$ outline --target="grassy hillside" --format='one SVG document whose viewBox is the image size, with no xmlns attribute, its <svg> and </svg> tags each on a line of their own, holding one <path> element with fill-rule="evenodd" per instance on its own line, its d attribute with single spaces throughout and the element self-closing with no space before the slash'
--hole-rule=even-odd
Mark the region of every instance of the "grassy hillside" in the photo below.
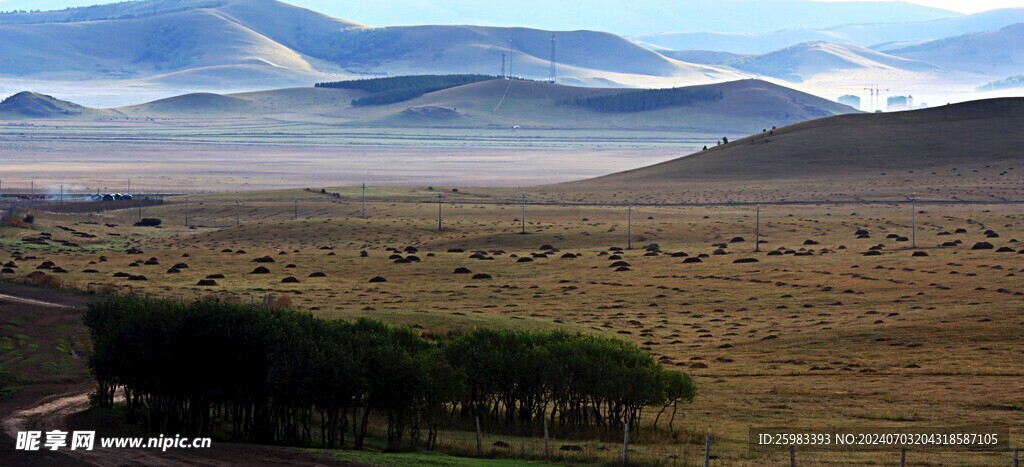
<svg viewBox="0 0 1024 467">
<path fill-rule="evenodd" d="M 1016 75 L 1000 80 L 994 81 L 978 88 L 981 91 L 995 91 L 1007 89 L 1016 89 L 1024 87 L 1024 75 Z"/>
<path fill-rule="evenodd" d="M 354 106 L 363 106 L 382 105 L 407 101 L 421 96 L 425 94 L 483 81 L 499 79 L 495 76 L 483 75 L 417 75 L 397 77 L 374 78 L 336 82 L 316 83 L 316 88 L 363 90 L 371 94 L 352 101 Z"/>
<path fill-rule="evenodd" d="M 858 71 L 880 72 L 890 70 L 917 72 L 933 71 L 937 68 L 929 63 L 888 55 L 855 45 L 820 42 L 811 42 L 790 47 L 764 55 L 733 59 L 724 63 L 747 72 L 783 79 L 794 82 L 802 82 L 820 74 L 837 73 L 846 73 Z"/>
<path fill-rule="evenodd" d="M 69 22 L 30 24 L 0 24 L 0 43 L 11 44 L 0 58 L 0 67 L 5 75 L 68 79 L 120 79 L 143 78 L 169 75 L 170 80 L 180 82 L 185 80 L 174 73 L 199 70 L 218 71 L 207 77 L 236 81 L 243 78 L 250 82 L 280 83 L 280 70 L 289 70 L 290 80 L 309 79 L 315 72 L 306 57 L 272 40 L 268 36 L 233 19 L 222 10 L 201 8 L 173 10 L 166 12 L 103 21 Z M 301 18 L 288 18 L 289 9 L 275 12 L 282 22 L 292 20 L 297 25 Z M 244 76 L 234 76 L 231 72 L 239 68 L 245 71 Z"/>
<path fill-rule="evenodd" d="M 341 4 L 331 0 L 292 0 L 297 4 L 323 10 L 371 24 L 389 25 L 398 24 L 484 24 L 500 26 L 535 24 L 542 28 L 603 30 L 619 34 L 641 34 L 662 31 L 740 31 L 763 32 L 789 28 L 827 27 L 838 24 L 919 21 L 960 15 L 954 12 L 925 7 L 909 3 L 867 2 L 824 2 L 804 0 L 764 0 L 756 3 L 746 0 L 639 0 L 627 3 L 616 0 L 564 0 L 557 2 L 538 0 L 522 0 L 514 3 L 476 2 L 465 0 L 392 0 L 385 5 L 372 2 L 345 2 Z"/>
<path fill-rule="evenodd" d="M 654 128 L 737 133 L 741 134 L 826 116 L 854 112 L 851 108 L 801 92 L 759 80 L 746 80 L 676 89 L 671 91 L 585 88 L 519 80 L 492 79 L 440 90 L 393 102 L 384 99 L 374 105 L 355 105 L 380 95 L 363 89 L 301 88 L 231 95 L 199 94 L 181 96 L 118 110 L 129 116 L 140 118 L 268 118 L 284 120 L 345 122 L 354 125 L 397 127 L 449 127 L 466 128 L 519 126 L 525 128 L 612 128 L 627 129 Z M 659 104 L 648 109 L 602 108 L 601 102 L 635 102 L 639 99 L 656 100 Z M 673 105 L 661 105 L 665 98 L 658 93 L 714 97 L 706 99 L 677 100 Z"/>
<path fill-rule="evenodd" d="M 964 35 L 890 50 L 886 53 L 907 58 L 926 61 L 946 68 L 988 75 L 1003 76 L 1019 73 L 1024 61 L 1024 24 L 1015 24 L 996 31 Z"/>
<path fill-rule="evenodd" d="M 208 85 L 215 82 L 225 87 L 282 87 L 350 77 L 456 73 L 497 75 L 504 52 L 515 75 L 530 78 L 548 78 L 552 32 L 537 29 L 470 26 L 423 26 L 372 28 L 273 0 L 149 0 L 51 12 L 21 13 L 0 16 L 0 44 L 7 44 L 0 58 L 0 76 L 29 77 L 36 79 L 143 80 L 150 85 Z M 648 80 L 699 84 L 741 77 L 735 71 L 681 62 L 655 53 L 617 35 L 590 31 L 558 32 L 560 74 L 567 82 L 592 84 L 640 84 Z"/>
<path fill-rule="evenodd" d="M 7 119 L 14 120 L 26 118 L 67 118 L 115 116 L 118 112 L 98 110 L 86 107 L 70 102 L 58 99 L 51 96 L 32 92 L 21 92 L 4 99 L 0 104 L 0 119 Z"/>
<path fill-rule="evenodd" d="M 773 199 L 843 199 L 852 196 L 867 198 L 899 198 L 915 191 L 931 197 L 956 198 L 970 191 L 975 199 L 1019 199 L 1024 182 L 1021 178 L 1024 167 L 1018 154 L 1024 138 L 1018 130 L 1024 123 L 1024 98 L 1007 98 L 972 102 L 910 112 L 879 114 L 844 115 L 810 121 L 763 133 L 688 156 L 656 165 L 594 179 L 550 187 L 554 190 L 577 193 L 630 191 L 629 187 L 646 186 L 645 195 L 656 193 L 664 199 L 683 201 L 703 189 L 730 190 L 734 199 L 756 200 L 758 190 L 776 189 Z M 792 185 L 787 191 L 778 188 L 783 184 Z"/>
</svg>

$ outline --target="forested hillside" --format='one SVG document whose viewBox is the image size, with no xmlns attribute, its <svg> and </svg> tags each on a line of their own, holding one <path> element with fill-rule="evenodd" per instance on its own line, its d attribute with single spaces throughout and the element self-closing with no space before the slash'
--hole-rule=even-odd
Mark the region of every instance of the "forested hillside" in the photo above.
<svg viewBox="0 0 1024 467">
<path fill-rule="evenodd" d="M 578 106 L 601 112 L 638 112 L 693 105 L 699 103 L 713 102 L 721 100 L 723 95 L 720 90 L 701 87 L 689 87 L 687 88 L 657 89 L 624 92 L 618 94 L 580 98 L 564 101 L 560 103 Z"/>
<path fill-rule="evenodd" d="M 388 77 L 332 82 L 317 83 L 315 87 L 322 88 L 359 90 L 371 93 L 371 95 L 352 100 L 352 106 L 382 105 L 401 102 L 417 98 L 425 94 L 483 81 L 499 79 L 499 77 L 484 75 L 423 75 Z"/>
</svg>

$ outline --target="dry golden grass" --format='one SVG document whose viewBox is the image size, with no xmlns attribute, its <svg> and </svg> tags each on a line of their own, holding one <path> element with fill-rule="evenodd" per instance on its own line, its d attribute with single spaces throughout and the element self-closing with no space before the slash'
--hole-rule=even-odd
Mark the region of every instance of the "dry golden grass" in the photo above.
<svg viewBox="0 0 1024 467">
<path fill-rule="evenodd" d="M 626 209 L 618 207 L 529 206 L 526 235 L 520 234 L 520 206 L 471 204 L 444 205 L 444 231 L 437 232 L 437 204 L 405 202 L 430 196 L 427 190 L 394 189 L 385 194 L 395 202 L 372 200 L 367 219 L 359 219 L 359 203 L 303 191 L 253 193 L 235 208 L 236 194 L 190 198 L 191 229 L 184 227 L 184 204 L 179 198 L 146 210 L 145 216 L 164 219 L 163 229 L 126 227 L 138 212 L 112 212 L 89 215 L 38 214 L 35 227 L 52 234 L 50 246 L 22 244 L 10 237 L 38 236 L 39 230 L 4 229 L 0 251 L 3 263 L 15 256 L 22 277 L 46 259 L 67 270 L 66 282 L 82 289 L 107 289 L 184 299 L 212 295 L 239 301 L 262 301 L 268 295 L 327 319 L 369 317 L 440 333 L 471 327 L 560 328 L 618 336 L 641 344 L 665 364 L 694 374 L 701 394 L 686 410 L 680 443 L 637 444 L 638 461 L 699 464 L 704 433 L 716 435 L 715 454 L 728 465 L 760 465 L 768 459 L 749 454 L 745 439 L 750 426 L 1012 426 L 1020 436 L 1024 386 L 1024 305 L 1024 254 L 1024 219 L 1015 205 L 920 205 L 918 242 L 927 257 L 913 257 L 908 243 L 886 238 L 889 234 L 910 237 L 909 205 L 767 206 L 762 213 L 762 252 L 754 253 L 754 210 L 748 207 L 650 207 L 633 209 L 633 249 L 618 253 L 631 270 L 616 272 L 611 247 L 627 247 Z M 893 465 L 899 453 L 801 453 L 802 464 Z M 910 453 L 914 465 L 1005 465 L 1010 455 Z M 396 264 L 387 248 L 402 249 L 415 246 L 419 262 Z M 586 442 L 588 454 L 614 460 L 617 447 Z M 516 259 L 540 252 L 543 244 L 561 251 L 523 264 Z M 686 264 L 672 253 L 707 254 L 702 263 Z M 972 250 L 982 240 L 1014 251 Z M 147 277 L 145 282 L 112 277 L 117 271 Z M 663 253 L 646 257 L 643 246 L 657 242 Z M 453 450 L 469 449 L 457 434 L 450 434 Z M 196 282 L 218 273 L 213 287 L 198 287 Z M 877 243 L 886 245 L 879 256 L 862 255 Z M 56 225 L 97 236 L 89 240 L 74 235 Z M 58 240 L 75 240 L 81 247 L 57 247 Z M 812 255 L 767 254 L 781 248 Z M 298 220 L 292 220 L 295 198 L 301 199 Z M 166 272 L 179 262 L 189 265 L 173 275 Z M 856 239 L 857 229 L 869 230 L 870 239 Z M 480 249 L 493 260 L 470 259 Z M 736 236 L 746 239 L 713 253 Z M 758 263 L 734 264 L 740 258 L 757 258 Z M 491 280 L 472 280 L 476 273 L 490 274 Z M 159 264 L 130 266 L 154 257 Z M 955 247 L 936 246 L 957 239 L 963 243 Z M 536 441 L 519 440 L 533 453 Z M 141 254 L 124 253 L 127 246 L 139 247 Z M 249 274 L 262 265 L 270 274 Z M 274 263 L 252 262 L 267 255 Z M 473 274 L 452 274 L 462 266 Z M 388 282 L 369 283 L 377 275 Z M 985 238 L 991 228 L 999 238 Z"/>
</svg>

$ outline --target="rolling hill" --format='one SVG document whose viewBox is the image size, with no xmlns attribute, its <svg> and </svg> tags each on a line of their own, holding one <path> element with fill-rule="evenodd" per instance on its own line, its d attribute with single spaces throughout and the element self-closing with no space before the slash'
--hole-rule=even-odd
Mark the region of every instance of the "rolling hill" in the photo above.
<svg viewBox="0 0 1024 467">
<path fill-rule="evenodd" d="M 994 91 L 1012 89 L 1019 89 L 1024 88 L 1024 74 L 1012 76 L 1001 80 L 994 81 L 980 87 L 979 86 L 979 91 Z"/>
<path fill-rule="evenodd" d="M 925 62 L 888 55 L 855 45 L 820 42 L 809 42 L 764 55 L 726 60 L 725 64 L 750 73 L 782 79 L 793 82 L 800 82 L 811 79 L 818 75 L 839 73 L 846 74 L 857 72 L 875 73 L 885 70 L 895 70 L 909 72 L 926 72 L 936 70 L 935 66 Z"/>
<path fill-rule="evenodd" d="M 130 2 L 56 12 L 26 13 L 0 16 L 0 42 L 6 52 L 0 56 L 0 67 L 7 76 L 25 76 L 41 79 L 113 79 L 158 78 L 178 83 L 219 78 L 232 82 L 243 78 L 253 85 L 268 85 L 312 79 L 324 65 L 313 58 L 291 49 L 282 43 L 295 39 L 295 31 L 306 31 L 313 35 L 352 27 L 356 25 L 269 0 L 156 0 L 143 2 Z"/>
<path fill-rule="evenodd" d="M 14 120 L 40 118 L 62 118 L 109 117 L 118 115 L 117 111 L 93 109 L 46 95 L 32 92 L 21 92 L 0 101 L 0 119 Z"/>
<path fill-rule="evenodd" d="M 466 0 L 394 0 L 386 2 L 339 2 L 331 0 L 290 0 L 291 4 L 366 23 L 387 26 L 422 24 L 455 25 L 475 24 L 506 27 L 527 25 L 544 29 L 567 30 L 587 29 L 608 31 L 618 34 L 639 34 L 663 31 L 682 31 L 699 30 L 732 31 L 753 28 L 763 31 L 791 28 L 823 27 L 851 23 L 914 21 L 959 16 L 953 12 L 899 2 L 885 3 L 853 2 L 849 4 L 826 3 L 803 0 L 767 0 L 756 2 L 740 0 L 688 0 L 684 5 L 674 0 L 638 0 L 627 4 L 616 0 L 565 0 L 554 2 L 527 0 L 511 3 L 485 2 Z M 0 9 L 34 10 L 52 8 L 56 2 L 49 0 L 4 0 Z M 119 0 L 62 0 L 60 4 L 76 3 L 80 5 L 115 2 Z M 734 15 L 734 11 L 746 11 L 747 15 Z"/>
<path fill-rule="evenodd" d="M 140 80 L 153 85 L 219 85 L 225 88 L 260 88 L 304 85 L 331 78 L 429 73 L 499 73 L 503 53 L 509 53 L 513 74 L 529 78 L 547 78 L 552 32 L 533 29 L 466 26 L 424 26 L 373 28 L 331 17 L 273 0 L 148 0 L 49 12 L 0 14 L 0 76 L 60 80 Z M 613 34 L 588 31 L 558 32 L 560 75 L 567 84 L 610 85 L 643 84 L 645 80 L 697 84 L 740 78 L 738 73 L 709 66 L 688 64 L 660 55 Z M 509 52 L 509 37 L 516 38 Z"/>
<path fill-rule="evenodd" d="M 740 59 L 746 58 L 751 56 L 725 52 L 721 52 L 710 50 L 658 50 L 659 53 L 671 58 L 689 63 L 711 65 L 726 65 L 730 62 Z"/>
<path fill-rule="evenodd" d="M 698 93 L 708 96 L 706 100 L 695 100 L 645 111 L 603 111 L 585 99 L 613 96 L 630 100 L 655 91 L 574 87 L 538 82 L 494 79 L 432 92 L 410 99 L 382 105 L 352 106 L 352 100 L 367 96 L 367 91 L 349 89 L 301 88 L 229 95 L 191 94 L 115 110 L 134 118 L 169 118 L 186 119 L 209 118 L 269 118 L 277 120 L 313 122 L 320 121 L 358 125 L 397 127 L 454 127 L 467 128 L 520 126 L 524 128 L 675 128 L 683 130 L 745 132 L 826 116 L 854 112 L 851 108 L 807 94 L 760 80 L 745 80 L 677 89 L 676 93 Z"/>
<path fill-rule="evenodd" d="M 970 102 L 909 112 L 844 115 L 809 121 L 778 129 L 773 134 L 763 133 L 660 164 L 594 179 L 547 187 L 549 191 L 599 197 L 611 193 L 649 197 L 659 200 L 691 201 L 718 191 L 721 199 L 759 200 L 898 199 L 915 191 L 926 197 L 956 198 L 972 188 L 975 197 L 999 200 L 1024 186 L 1024 168 L 1018 150 L 1024 143 L 1024 134 L 1017 130 L 1024 124 L 1024 98 L 1002 98 Z"/>
<path fill-rule="evenodd" d="M 1003 76 L 1019 74 L 1024 65 L 1024 23 L 1020 23 L 992 32 L 962 35 L 905 47 L 900 47 L 884 50 L 889 54 L 911 59 L 926 61 L 948 69 L 952 69 L 992 76 Z"/>
<path fill-rule="evenodd" d="M 942 72 L 937 66 L 921 61 L 894 56 L 856 45 L 821 42 L 808 42 L 761 55 L 743 55 L 705 50 L 659 51 L 663 55 L 683 61 L 731 68 L 757 76 L 769 77 L 797 83 L 819 79 L 849 79 L 854 76 L 871 77 L 886 73 L 921 74 Z"/>
</svg>

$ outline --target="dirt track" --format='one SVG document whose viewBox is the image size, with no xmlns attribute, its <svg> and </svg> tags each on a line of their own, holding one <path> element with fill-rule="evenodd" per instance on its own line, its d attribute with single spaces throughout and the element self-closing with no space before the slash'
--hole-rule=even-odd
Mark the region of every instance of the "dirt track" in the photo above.
<svg viewBox="0 0 1024 467">
<path fill-rule="evenodd" d="M 137 465 L 156 466 L 196 465 L 207 466 L 258 465 L 352 465 L 356 464 L 336 462 L 312 452 L 286 448 L 213 442 L 213 448 L 198 450 L 169 450 L 165 452 L 151 449 L 102 449 L 97 446 L 94 451 L 15 451 L 15 440 L 19 431 L 36 430 L 69 430 L 69 417 L 89 408 L 88 394 L 93 390 L 90 382 L 69 380 L 74 382 L 34 384 L 22 388 L 11 396 L 0 400 L 0 466 L 80 466 L 84 465 L 107 466 Z M 79 319 L 78 307 L 87 301 L 86 297 L 53 293 L 49 291 L 0 284 L 0 303 L 8 318 L 19 313 L 29 313 L 49 319 Z M 101 428 L 96 436 L 104 436 Z"/>
<path fill-rule="evenodd" d="M 64 458 L 54 458 L 50 452 L 34 458 L 35 453 L 26 452 L 18 455 L 19 459 L 38 465 L 51 465 L 55 462 L 61 465 L 119 466 L 126 465 L 165 466 L 192 465 L 215 466 L 252 465 L 340 465 L 314 455 L 283 448 L 252 446 L 224 443 L 214 443 L 214 447 L 206 450 L 169 450 L 165 452 L 151 449 L 104 449 L 97 447 L 92 451 L 63 451 Z M 40 401 L 38 405 L 16 412 L 5 418 L 2 423 L 6 438 L 13 440 L 19 431 L 60 429 L 68 430 L 66 418 L 89 408 L 88 391 Z"/>
</svg>

